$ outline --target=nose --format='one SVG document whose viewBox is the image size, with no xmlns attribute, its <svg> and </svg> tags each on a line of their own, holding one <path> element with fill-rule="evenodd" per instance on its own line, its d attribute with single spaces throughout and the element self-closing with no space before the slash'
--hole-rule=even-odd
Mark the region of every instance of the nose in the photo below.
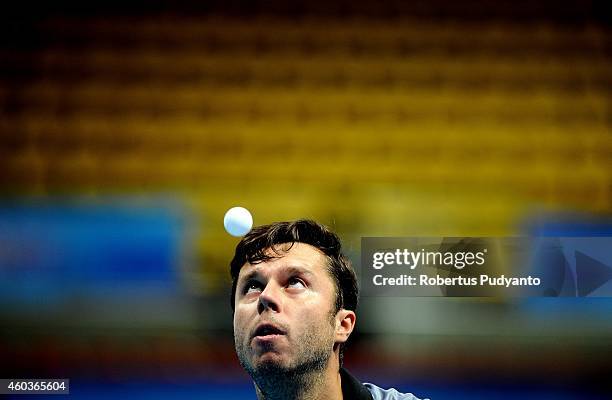
<svg viewBox="0 0 612 400">
<path fill-rule="evenodd" d="M 266 309 L 276 313 L 280 312 L 281 308 L 281 295 L 282 297 L 281 291 L 282 289 L 275 281 L 271 280 L 266 285 L 263 291 L 260 293 L 258 303 L 258 310 L 259 314 L 263 313 Z"/>
</svg>

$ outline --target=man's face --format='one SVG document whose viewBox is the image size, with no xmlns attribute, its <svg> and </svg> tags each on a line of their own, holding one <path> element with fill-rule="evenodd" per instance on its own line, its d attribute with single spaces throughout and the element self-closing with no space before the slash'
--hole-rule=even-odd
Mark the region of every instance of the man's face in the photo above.
<svg viewBox="0 0 612 400">
<path fill-rule="evenodd" d="M 277 246 L 281 257 L 257 264 L 245 264 L 240 271 L 237 282 L 234 319 L 234 335 L 236 350 L 241 363 L 251 376 L 261 374 L 266 370 L 295 371 L 324 368 L 332 353 L 335 340 L 335 320 L 332 314 L 335 297 L 335 286 L 327 270 L 327 260 L 324 254 L 314 247 L 304 243 L 296 243 L 287 251 L 289 244 Z"/>
</svg>

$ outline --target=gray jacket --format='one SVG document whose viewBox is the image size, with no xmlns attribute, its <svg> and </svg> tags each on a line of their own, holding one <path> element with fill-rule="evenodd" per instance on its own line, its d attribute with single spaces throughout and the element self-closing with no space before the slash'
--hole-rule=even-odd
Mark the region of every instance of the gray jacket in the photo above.
<svg viewBox="0 0 612 400">
<path fill-rule="evenodd" d="M 343 397 L 348 400 L 421 400 L 410 393 L 401 393 L 394 389 L 383 389 L 370 383 L 361 383 L 345 369 L 341 367 L 340 371 Z"/>
<path fill-rule="evenodd" d="M 399 393 L 395 388 L 387 389 L 383 389 L 377 386 L 370 383 L 366 383 L 362 384 L 369 390 L 372 396 L 373 400 L 421 400 L 410 393 Z M 425 400 L 430 400 L 428 399 L 422 399 Z"/>
</svg>

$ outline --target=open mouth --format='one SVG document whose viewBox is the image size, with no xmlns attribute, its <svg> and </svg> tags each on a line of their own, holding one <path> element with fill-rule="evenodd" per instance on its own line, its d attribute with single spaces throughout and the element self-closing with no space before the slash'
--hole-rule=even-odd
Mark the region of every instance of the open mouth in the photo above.
<svg viewBox="0 0 612 400">
<path fill-rule="evenodd" d="M 262 338 L 271 337 L 277 335 L 284 335 L 285 333 L 283 330 L 271 324 L 262 324 L 254 331 L 253 336 L 254 337 Z"/>
</svg>

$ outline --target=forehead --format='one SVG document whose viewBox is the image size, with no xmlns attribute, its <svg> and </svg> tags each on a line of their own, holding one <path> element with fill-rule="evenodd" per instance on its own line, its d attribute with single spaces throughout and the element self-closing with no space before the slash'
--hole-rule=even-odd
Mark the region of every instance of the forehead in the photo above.
<svg viewBox="0 0 612 400">
<path fill-rule="evenodd" d="M 306 270 L 315 275 L 328 275 L 327 268 L 327 257 L 318 249 L 308 244 L 297 242 L 292 245 L 288 243 L 276 245 L 275 250 L 270 248 L 265 251 L 265 254 L 275 257 L 267 261 L 255 264 L 246 263 L 240 270 L 239 277 L 254 270 L 261 271 L 261 273 L 271 272 L 274 270 L 292 267 Z"/>
</svg>

